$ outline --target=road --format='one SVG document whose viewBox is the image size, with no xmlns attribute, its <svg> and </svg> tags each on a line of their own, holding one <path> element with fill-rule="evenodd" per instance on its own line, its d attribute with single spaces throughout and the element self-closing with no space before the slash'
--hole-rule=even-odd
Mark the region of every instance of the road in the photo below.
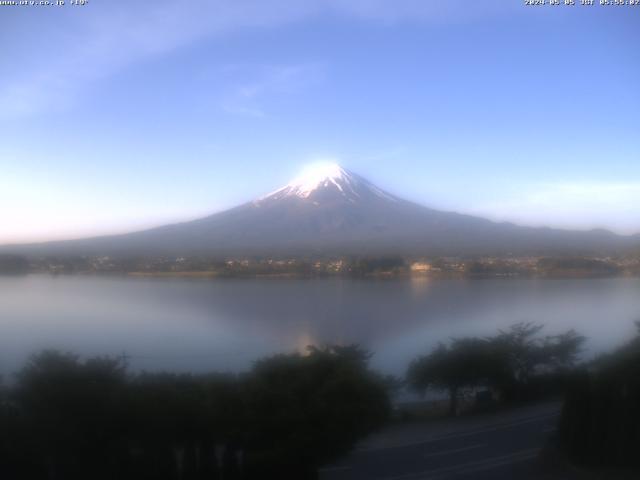
<svg viewBox="0 0 640 480">
<path fill-rule="evenodd" d="M 351 455 L 337 463 L 319 470 L 319 480 L 402 480 L 487 479 L 496 480 L 541 478 L 538 468 L 538 456 L 546 441 L 555 429 L 561 404 L 555 402 L 520 408 L 497 414 L 482 415 L 418 424 L 397 425 L 386 429 L 362 442 Z"/>
</svg>

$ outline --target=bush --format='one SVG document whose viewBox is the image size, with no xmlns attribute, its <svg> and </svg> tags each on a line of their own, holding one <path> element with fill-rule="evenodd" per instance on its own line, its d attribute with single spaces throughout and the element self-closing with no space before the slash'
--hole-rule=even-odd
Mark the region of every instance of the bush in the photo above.
<svg viewBox="0 0 640 480">
<path fill-rule="evenodd" d="M 367 368 L 368 354 L 355 346 L 309 349 L 309 355 L 279 355 L 259 361 L 249 373 L 242 376 L 214 374 L 203 375 L 149 374 L 126 375 L 125 365 L 117 359 L 99 358 L 81 361 L 74 355 L 48 351 L 34 356 L 18 375 L 16 384 L 0 397 L 0 470 L 4 478 L 21 479 L 58 478 L 68 480 L 90 478 L 97 479 L 232 478 L 313 478 L 320 464 L 348 451 L 355 441 L 385 420 L 389 412 L 389 402 L 384 382 Z"/>
<path fill-rule="evenodd" d="M 449 398 L 449 415 L 455 415 L 458 411 L 458 397 L 464 389 L 490 388 L 500 392 L 505 400 L 512 401 L 530 400 L 546 394 L 557 393 L 562 390 L 562 380 L 573 373 L 584 338 L 572 330 L 559 335 L 542 337 L 538 335 L 543 326 L 530 323 L 519 323 L 493 337 L 452 339 L 448 344 L 440 344 L 428 354 L 414 359 L 407 372 L 407 383 L 419 392 L 431 388 L 448 392 Z"/>
<path fill-rule="evenodd" d="M 570 459 L 580 464 L 604 467 L 640 467 L 638 452 L 640 448 L 640 336 L 622 348 L 610 355 L 605 356 L 595 361 L 585 373 L 571 385 L 563 407 L 559 430 L 561 444 Z"/>
</svg>

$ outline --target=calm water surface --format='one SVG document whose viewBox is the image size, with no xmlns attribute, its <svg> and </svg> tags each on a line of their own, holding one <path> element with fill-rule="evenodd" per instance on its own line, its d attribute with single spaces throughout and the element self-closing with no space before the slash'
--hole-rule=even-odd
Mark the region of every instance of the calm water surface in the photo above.
<svg viewBox="0 0 640 480">
<path fill-rule="evenodd" d="M 199 371 L 210 370 L 237 371 L 247 369 L 253 360 L 270 353 L 294 351 L 310 344 L 333 343 L 358 343 L 374 351 L 373 366 L 385 372 L 401 374 L 414 356 L 424 352 L 437 342 L 452 336 L 488 334 L 521 320 L 545 323 L 547 334 L 573 328 L 588 336 L 588 354 L 613 347 L 631 337 L 634 331 L 633 321 L 640 318 L 640 279 L 590 279 L 554 280 L 544 279 L 431 280 L 423 278 L 402 280 L 302 279 L 228 279 L 202 280 L 111 277 L 30 275 L 22 277 L 0 277 L 0 372 L 6 374 L 18 368 L 29 354 L 46 347 L 72 351 L 81 355 L 128 354 L 132 368 L 150 370 Z"/>
</svg>

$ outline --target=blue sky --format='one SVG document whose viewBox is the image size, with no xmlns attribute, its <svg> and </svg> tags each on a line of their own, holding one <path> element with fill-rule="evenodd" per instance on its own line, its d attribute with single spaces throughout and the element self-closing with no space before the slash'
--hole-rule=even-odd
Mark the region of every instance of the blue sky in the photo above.
<svg viewBox="0 0 640 480">
<path fill-rule="evenodd" d="M 640 233 L 640 7 L 525 7 L 521 1 L 331 0 L 138 1 L 92 0 L 85 7 L 0 7 L 0 40 L 4 46 L 0 60 L 0 243 L 66 238 L 130 230 L 201 216 L 251 199 L 282 186 L 308 162 L 334 160 L 392 192 L 430 206 L 526 224 L 581 228 L 605 227 L 623 233 Z"/>
</svg>

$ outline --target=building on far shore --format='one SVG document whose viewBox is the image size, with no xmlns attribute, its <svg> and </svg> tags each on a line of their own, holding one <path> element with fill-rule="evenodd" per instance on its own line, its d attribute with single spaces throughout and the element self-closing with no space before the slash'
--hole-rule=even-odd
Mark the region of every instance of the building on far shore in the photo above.
<svg viewBox="0 0 640 480">
<path fill-rule="evenodd" d="M 413 273 L 427 273 L 431 271 L 433 266 L 429 263 L 425 262 L 413 262 L 410 266 L 410 271 Z"/>
</svg>

